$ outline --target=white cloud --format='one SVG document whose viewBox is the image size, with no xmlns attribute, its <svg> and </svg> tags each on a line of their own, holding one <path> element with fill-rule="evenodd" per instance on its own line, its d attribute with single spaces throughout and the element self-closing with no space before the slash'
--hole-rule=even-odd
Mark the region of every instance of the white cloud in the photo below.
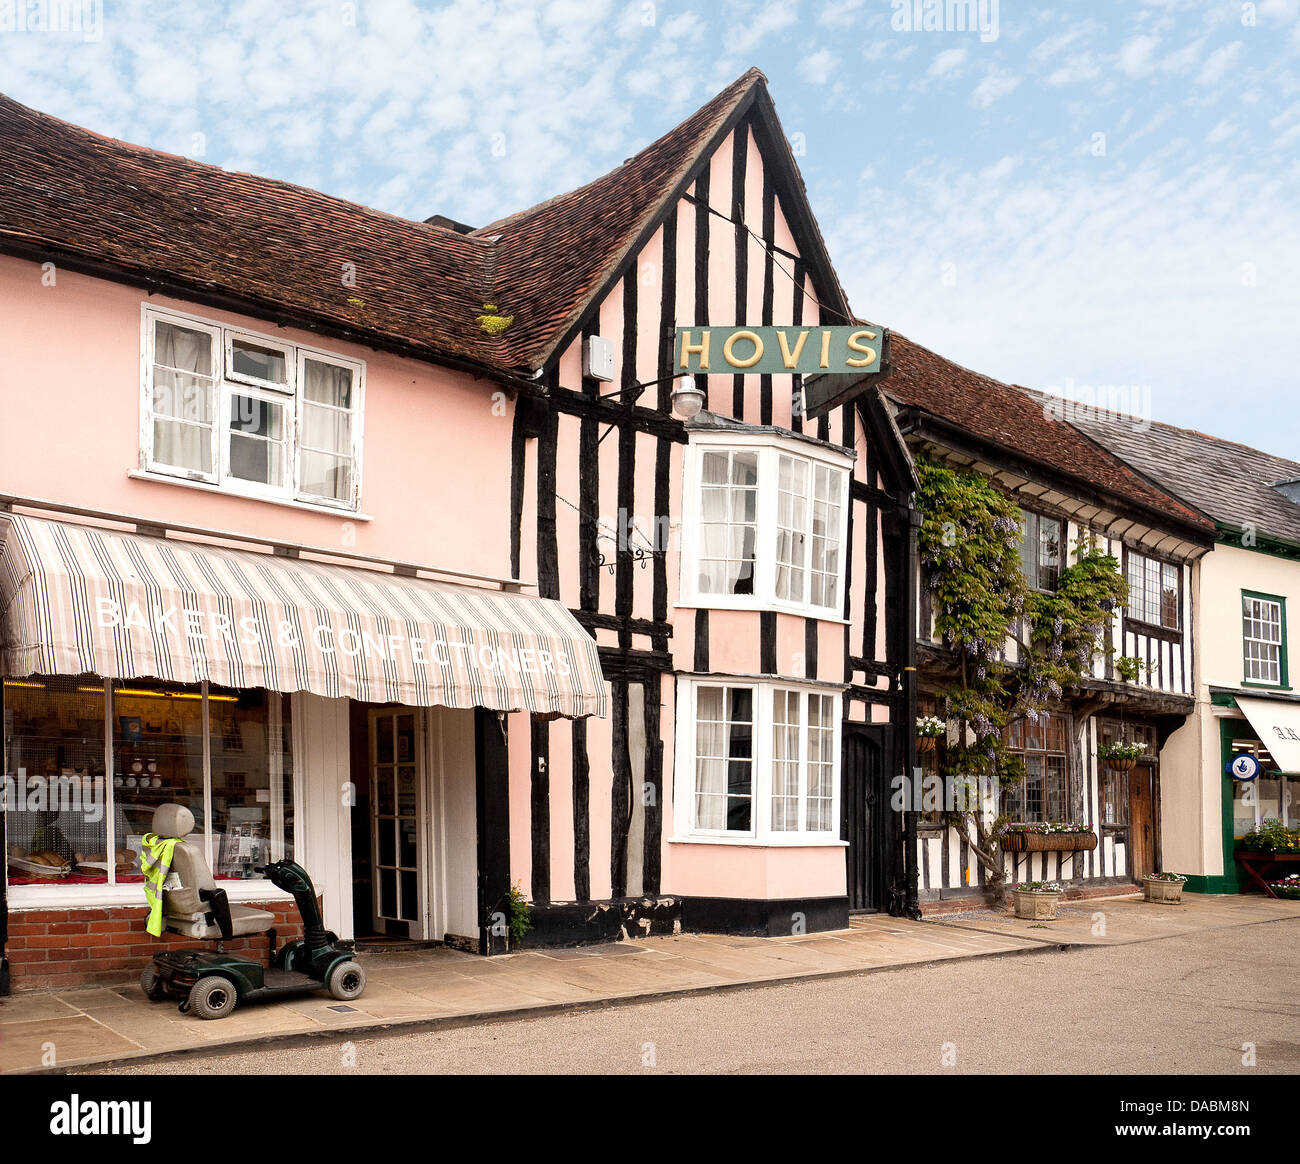
<svg viewBox="0 0 1300 1164">
<path fill-rule="evenodd" d="M 1241 55 L 1243 46 L 1240 41 L 1235 41 L 1212 52 L 1206 61 L 1197 79 L 1197 85 L 1209 86 L 1217 84 L 1236 64 Z"/>
<path fill-rule="evenodd" d="M 993 67 L 983 78 L 972 93 L 970 102 L 977 108 L 985 109 L 1012 92 L 1021 84 L 1021 79 L 1007 71 Z"/>
<path fill-rule="evenodd" d="M 837 65 L 837 58 L 828 50 L 823 49 L 801 58 L 797 67 L 798 76 L 807 83 L 815 85 L 823 85 L 832 79 Z"/>
<path fill-rule="evenodd" d="M 936 55 L 928 71 L 928 75 L 932 77 L 941 77 L 954 72 L 959 72 L 969 55 L 967 50 L 963 48 L 955 48 L 942 51 Z"/>
<path fill-rule="evenodd" d="M 1127 41 L 1120 50 L 1118 59 L 1121 70 L 1130 76 L 1141 76 L 1151 71 L 1153 53 L 1159 42 L 1159 37 L 1148 35 L 1138 35 Z"/>
</svg>

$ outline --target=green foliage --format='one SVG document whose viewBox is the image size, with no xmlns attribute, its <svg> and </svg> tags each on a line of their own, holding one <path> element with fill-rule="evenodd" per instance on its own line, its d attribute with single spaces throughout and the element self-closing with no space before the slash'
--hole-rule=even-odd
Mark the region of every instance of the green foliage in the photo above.
<svg viewBox="0 0 1300 1164">
<path fill-rule="evenodd" d="M 1300 829 L 1290 829 L 1278 818 L 1271 817 L 1265 819 L 1261 825 L 1253 829 L 1242 838 L 1239 846 L 1243 849 L 1253 851 L 1287 853 L 1300 852 Z"/>
<path fill-rule="evenodd" d="M 924 518 L 918 534 L 919 559 L 932 599 L 936 633 L 960 660 L 960 677 L 943 691 L 946 715 L 960 726 L 948 748 L 944 776 L 963 788 L 987 793 L 1023 778 L 1023 767 L 1004 743 L 1006 725 L 1022 717 L 1036 722 L 1052 701 L 1089 672 L 1097 655 L 1106 650 L 1104 635 L 1115 608 L 1127 600 L 1127 586 L 1115 556 L 1102 552 L 1089 537 L 1073 546 L 1073 559 L 1059 571 L 1055 592 L 1030 591 L 1020 567 L 1021 519 L 1018 505 L 981 474 L 918 458 L 918 504 Z M 994 898 L 1000 897 L 1003 877 L 998 837 L 1008 817 L 987 818 L 980 796 L 969 796 L 955 815 L 985 867 Z M 1011 664 L 1003 656 L 1008 639 L 1019 643 L 1019 663 Z"/>
<path fill-rule="evenodd" d="M 508 907 L 508 922 L 511 938 L 511 948 L 517 947 L 531 928 L 531 911 L 529 903 L 519 886 L 511 886 Z"/>
</svg>

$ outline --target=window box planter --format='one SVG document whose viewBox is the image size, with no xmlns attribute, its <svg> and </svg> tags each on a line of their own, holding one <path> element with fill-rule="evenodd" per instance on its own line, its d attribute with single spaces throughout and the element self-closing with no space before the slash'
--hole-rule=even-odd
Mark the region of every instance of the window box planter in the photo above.
<svg viewBox="0 0 1300 1164">
<path fill-rule="evenodd" d="M 1001 844 L 1004 851 L 1012 853 L 1051 851 L 1090 851 L 1096 848 L 1098 843 L 1097 834 L 1093 830 L 1074 832 L 1038 832 L 1026 830 L 1009 829 L 1001 835 Z"/>
<path fill-rule="evenodd" d="M 1143 877 L 1144 899 L 1148 902 L 1166 904 L 1181 904 L 1183 887 L 1186 881 L 1185 877 L 1175 875 L 1165 876 L 1154 875 Z"/>
<path fill-rule="evenodd" d="M 1041 886 L 1037 888 L 1031 888 L 1018 885 L 1013 888 L 1013 897 L 1016 917 L 1023 920 L 1042 921 L 1057 920 L 1057 906 L 1062 896 L 1062 890 L 1054 883 L 1027 883 L 1028 886 Z"/>
</svg>

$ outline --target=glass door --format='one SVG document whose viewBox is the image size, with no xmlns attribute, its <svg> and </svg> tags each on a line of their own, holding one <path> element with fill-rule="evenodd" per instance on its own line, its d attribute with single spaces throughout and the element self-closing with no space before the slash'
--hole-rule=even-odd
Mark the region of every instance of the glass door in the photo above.
<svg viewBox="0 0 1300 1164">
<path fill-rule="evenodd" d="M 371 822 L 373 877 L 373 922 L 377 933 L 421 939 L 426 937 L 427 900 L 423 870 L 425 866 L 421 825 L 425 817 L 423 801 L 423 743 L 420 720 L 412 709 L 373 709 L 369 726 L 371 773 Z"/>
</svg>

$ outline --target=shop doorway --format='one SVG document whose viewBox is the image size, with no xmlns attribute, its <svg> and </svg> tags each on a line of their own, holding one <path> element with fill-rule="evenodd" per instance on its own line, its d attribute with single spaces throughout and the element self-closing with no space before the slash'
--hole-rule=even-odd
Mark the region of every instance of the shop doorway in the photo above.
<svg viewBox="0 0 1300 1164">
<path fill-rule="evenodd" d="M 1159 834 L 1157 816 L 1156 776 L 1154 764 L 1138 763 L 1128 774 L 1128 807 L 1129 835 L 1128 874 L 1133 881 L 1158 871 L 1159 856 Z"/>
<path fill-rule="evenodd" d="M 374 933 L 422 940 L 426 938 L 428 909 L 425 870 L 428 862 L 420 823 L 428 819 L 425 797 L 422 718 L 411 708 L 378 708 L 369 713 L 370 822 L 372 882 L 372 924 Z"/>
<path fill-rule="evenodd" d="M 871 912 L 882 909 L 883 865 L 882 829 L 887 811 L 883 787 L 884 727 L 845 723 L 844 728 L 844 751 L 842 809 L 843 821 L 842 836 L 847 842 L 847 890 L 850 911 Z"/>
</svg>

